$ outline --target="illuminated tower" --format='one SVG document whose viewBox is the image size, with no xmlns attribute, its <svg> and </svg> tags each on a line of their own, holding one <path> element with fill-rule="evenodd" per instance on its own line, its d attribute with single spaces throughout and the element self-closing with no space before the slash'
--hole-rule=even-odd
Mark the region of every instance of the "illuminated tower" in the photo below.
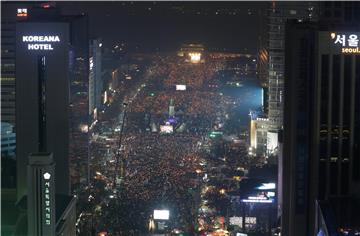
<svg viewBox="0 0 360 236">
<path fill-rule="evenodd" d="M 27 215 L 28 219 L 28 235 L 33 236 L 50 236 L 55 235 L 55 168 L 55 164 L 51 153 L 35 153 L 29 155 L 28 176 L 27 180 L 28 190 L 28 195 L 27 199 L 28 211 Z"/>
</svg>

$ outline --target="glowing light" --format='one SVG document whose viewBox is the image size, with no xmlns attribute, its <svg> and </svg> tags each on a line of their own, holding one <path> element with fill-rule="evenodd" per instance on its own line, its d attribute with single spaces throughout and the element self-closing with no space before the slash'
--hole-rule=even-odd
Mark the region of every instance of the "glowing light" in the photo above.
<svg viewBox="0 0 360 236">
<path fill-rule="evenodd" d="M 331 33 L 331 38 L 334 39 L 336 35 L 335 33 Z"/>
<path fill-rule="evenodd" d="M 51 174 L 47 172 L 43 175 L 43 176 L 45 180 L 49 180 L 51 178 Z"/>
<path fill-rule="evenodd" d="M 186 85 L 176 85 L 176 90 L 186 90 Z"/>
<path fill-rule="evenodd" d="M 106 104 L 108 100 L 107 91 L 104 92 L 104 97 L 103 104 Z"/>
<path fill-rule="evenodd" d="M 53 50 L 52 44 L 48 43 L 51 42 L 60 42 L 60 40 L 59 36 L 55 35 L 36 36 L 28 35 L 29 36 L 24 36 L 22 37 L 22 41 L 28 43 L 28 50 Z M 46 44 L 44 44 L 44 42 L 49 42 Z"/>
<path fill-rule="evenodd" d="M 257 189 L 262 190 L 266 190 L 275 189 L 276 186 L 275 183 L 263 183 L 262 185 L 257 188 Z"/>
<path fill-rule="evenodd" d="M 80 124 L 80 128 L 79 126 L 81 132 L 86 133 L 87 133 L 89 129 L 88 125 L 82 124 Z"/>
<path fill-rule="evenodd" d="M 19 9 L 21 8 L 17 9 L 17 17 L 26 17 L 27 15 L 27 9 L 25 8 Z"/>
<path fill-rule="evenodd" d="M 23 42 L 60 42 L 60 40 L 59 36 L 55 35 L 57 36 L 23 36 Z"/>
<path fill-rule="evenodd" d="M 190 59 L 192 63 L 196 63 L 200 62 L 201 58 L 201 53 L 189 53 Z"/>
<path fill-rule="evenodd" d="M 154 219 L 163 220 L 168 220 L 169 218 L 169 210 L 154 210 Z"/>
<path fill-rule="evenodd" d="M 257 203 L 272 203 L 273 201 L 274 200 L 268 199 L 264 200 L 266 199 L 244 199 L 240 201 L 242 201 L 242 202 Z"/>
</svg>

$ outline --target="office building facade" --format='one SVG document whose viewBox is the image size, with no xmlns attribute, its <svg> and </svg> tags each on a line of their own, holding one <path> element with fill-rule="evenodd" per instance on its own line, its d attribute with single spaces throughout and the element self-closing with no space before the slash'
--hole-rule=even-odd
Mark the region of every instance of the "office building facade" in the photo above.
<svg viewBox="0 0 360 236">
<path fill-rule="evenodd" d="M 1 24 L 1 121 L 9 123 L 15 126 L 15 23 L 13 18 L 3 17 Z"/>
<path fill-rule="evenodd" d="M 285 24 L 288 19 L 314 20 L 317 16 L 317 5 L 312 2 L 288 2 L 274 1 L 268 4 L 270 4 L 268 16 L 269 18 L 268 22 L 269 26 L 268 28 L 269 32 L 268 41 L 269 44 L 268 49 L 268 60 L 269 64 L 268 69 L 268 116 L 271 127 L 269 128 L 276 130 L 281 128 L 283 124 L 283 114 L 284 92 L 284 82 L 286 79 L 284 75 L 285 49 Z"/>
<path fill-rule="evenodd" d="M 353 227 L 354 220 L 360 218 L 351 216 L 354 209 L 345 206 L 344 201 L 353 201 L 359 198 L 360 170 L 359 140 L 360 116 L 360 56 L 358 39 L 360 35 L 358 26 L 354 28 L 341 26 L 336 28 L 323 22 L 319 24 L 292 22 L 287 26 L 286 39 L 287 46 L 286 53 L 286 62 L 285 103 L 283 154 L 282 161 L 283 165 L 282 230 L 283 235 L 316 235 L 319 231 L 319 204 L 326 202 L 333 210 L 338 227 Z"/>
<path fill-rule="evenodd" d="M 69 165 L 68 161 L 69 131 L 68 119 L 69 89 L 69 40 L 69 24 L 66 22 L 43 22 L 29 21 L 17 23 L 16 40 L 16 75 L 17 79 L 16 90 L 16 114 L 17 160 L 17 170 L 18 174 L 17 181 L 18 198 L 27 194 L 26 179 L 26 173 L 27 159 L 30 153 L 35 153 L 41 151 L 45 151 L 52 152 L 57 168 L 57 174 L 56 179 L 62 180 L 56 182 L 56 191 L 63 194 L 69 194 Z"/>
<path fill-rule="evenodd" d="M 94 40 L 90 40 L 90 47 L 89 70 L 89 115 L 93 114 L 95 108 L 100 109 L 101 107 L 102 102 L 101 95 L 103 87 L 102 74 L 102 41 L 99 39 L 92 39 Z"/>
<path fill-rule="evenodd" d="M 89 120 L 89 45 L 88 18 L 86 14 L 80 14 L 82 15 L 68 16 L 64 17 L 70 24 L 71 28 L 70 41 L 71 41 L 70 60 L 70 92 L 69 115 L 69 152 L 70 168 L 71 190 L 73 192 L 78 188 L 79 184 L 86 180 L 89 154 L 89 138 L 88 134 Z"/>
</svg>

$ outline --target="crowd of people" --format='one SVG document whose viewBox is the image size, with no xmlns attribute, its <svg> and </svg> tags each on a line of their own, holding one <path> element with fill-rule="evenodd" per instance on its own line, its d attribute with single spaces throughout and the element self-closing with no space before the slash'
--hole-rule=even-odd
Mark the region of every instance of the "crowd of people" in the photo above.
<svg viewBox="0 0 360 236">
<path fill-rule="evenodd" d="M 148 114 L 152 117 L 162 117 L 168 116 L 170 100 L 173 100 L 176 114 L 181 117 L 182 121 L 188 124 L 187 132 L 163 135 L 158 132 L 138 132 L 142 129 L 133 129 L 127 126 L 141 127 L 135 123 L 143 122 L 147 119 L 128 120 L 125 136 L 123 143 L 124 148 L 123 155 L 125 174 L 122 184 L 122 190 L 127 197 L 142 207 L 144 214 L 149 216 L 155 208 L 165 207 L 170 209 L 172 221 L 182 226 L 194 224 L 195 220 L 196 205 L 194 201 L 199 185 L 199 176 L 196 171 L 200 168 L 199 161 L 204 153 L 197 145 L 203 138 L 203 134 L 196 129 L 189 129 L 194 125 L 202 126 L 202 124 L 207 124 L 209 131 L 218 114 L 226 108 L 225 98 L 217 92 L 206 89 L 207 82 L 212 80 L 219 66 L 211 63 L 193 65 L 183 62 L 177 57 L 159 59 L 151 68 L 152 79 L 148 80 L 146 88 L 141 91 L 128 107 L 128 117 L 142 117 L 134 114 Z M 175 91 L 175 84 L 186 84 L 187 91 Z"/>
<path fill-rule="evenodd" d="M 216 72 L 224 68 L 224 64 L 218 61 L 206 61 L 206 63 L 199 63 L 195 64 L 189 63 L 184 62 L 184 58 L 178 57 L 163 57 L 155 62 L 150 70 L 151 70 L 154 78 L 162 78 L 164 88 L 172 88 L 176 85 L 182 84 L 183 85 L 187 85 L 187 87 L 197 89 L 202 89 L 206 83 L 212 79 Z"/>
<path fill-rule="evenodd" d="M 173 99 L 176 111 L 184 114 L 191 115 L 210 115 L 214 114 L 221 109 L 225 105 L 221 101 L 221 97 L 218 93 L 207 91 L 209 92 L 201 91 L 161 91 L 155 92 L 150 96 L 144 92 L 139 98 L 135 100 L 130 108 L 130 112 L 145 112 L 155 114 L 163 114 L 168 113 L 170 100 Z"/>
<path fill-rule="evenodd" d="M 112 217 L 111 210 L 107 218 L 108 222 L 104 227 L 119 227 L 123 229 L 128 228 L 127 235 L 132 230 L 146 230 L 146 224 L 154 209 L 165 208 L 170 210 L 172 227 L 180 227 L 189 232 L 195 225 L 198 204 L 196 200 L 200 190 L 200 179 L 199 170 L 201 170 L 200 160 L 207 155 L 199 146 L 199 142 L 204 141 L 204 135 L 213 128 L 214 123 L 218 116 L 223 116 L 228 104 L 227 98 L 216 91 L 208 89 L 208 83 L 214 80 L 217 71 L 222 65 L 218 62 L 208 62 L 194 65 L 186 62 L 181 58 L 173 57 L 166 57 L 155 60 L 148 73 L 149 78 L 145 78 L 146 84 L 137 94 L 127 108 L 127 119 L 122 141 L 121 161 L 124 172 L 119 192 L 120 201 L 109 205 L 117 218 Z M 158 131 L 147 130 L 155 120 L 156 126 L 169 115 L 169 104 L 172 99 L 175 110 L 175 116 L 179 118 L 179 124 L 186 124 L 186 130 L 182 132 L 175 132 L 171 134 L 162 134 Z M 186 85 L 186 91 L 176 91 L 175 84 Z M 119 215 L 124 213 L 124 217 L 119 221 Z"/>
</svg>

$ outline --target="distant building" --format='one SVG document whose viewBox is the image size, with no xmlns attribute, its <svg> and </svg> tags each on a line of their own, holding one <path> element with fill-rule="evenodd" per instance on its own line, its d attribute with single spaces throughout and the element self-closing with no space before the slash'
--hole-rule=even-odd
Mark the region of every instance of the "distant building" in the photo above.
<svg viewBox="0 0 360 236">
<path fill-rule="evenodd" d="M 197 63 L 204 62 L 205 60 L 204 50 L 205 51 L 203 44 L 183 44 L 181 48 L 178 53 L 178 56 L 183 57 L 185 57 L 184 58 L 186 62 L 194 63 L 196 64 Z"/>
<path fill-rule="evenodd" d="M 266 118 L 257 117 L 259 118 L 251 119 L 250 138 L 251 142 L 252 154 L 256 154 L 258 156 L 266 156 L 267 150 L 267 135 L 269 128 L 269 120 Z"/>
<path fill-rule="evenodd" d="M 30 14 L 30 8 L 31 4 L 23 2 L 21 3 L 13 3 L 7 7 L 7 12 L 3 7 L 1 10 L 1 121 L 9 123 L 15 126 L 15 59 L 15 52 L 16 22 L 26 20 Z"/>
<path fill-rule="evenodd" d="M 1 27 L 1 121 L 9 123 L 15 126 L 15 21 L 15 17 L 9 18 L 2 14 Z"/>
<path fill-rule="evenodd" d="M 101 94 L 103 89 L 102 72 L 102 41 L 99 39 L 92 39 L 94 40 L 90 40 L 90 47 L 89 54 L 90 52 L 89 65 L 89 115 L 93 114 L 95 108 L 100 109 L 102 104 Z"/>
<path fill-rule="evenodd" d="M 261 9 L 258 11 L 260 23 L 259 28 L 258 44 L 257 65 L 257 77 L 263 89 L 264 95 L 263 100 L 263 104 L 264 114 L 268 115 L 268 79 L 269 73 L 268 69 L 269 63 L 269 45 L 268 41 L 269 35 L 269 26 L 268 22 L 269 20 L 268 15 L 269 11 L 266 9 Z"/>
<path fill-rule="evenodd" d="M 85 14 L 78 15 L 62 16 L 63 19 L 70 23 L 70 36 L 71 48 L 69 53 L 70 59 L 70 78 L 69 115 L 69 160 L 71 188 L 72 193 L 78 187 L 80 183 L 85 183 L 87 178 L 89 153 L 89 140 L 88 129 L 90 121 L 89 120 L 89 43 L 88 20 L 88 16 Z"/>
<path fill-rule="evenodd" d="M 15 54 L 16 22 L 19 21 L 27 20 L 29 13 L 29 7 L 32 3 L 19 2 L 17 3 L 13 2 L 9 4 L 2 3 L 1 14 L 1 108 L 2 136 L 2 148 L 1 156 L 4 157 L 12 157 L 10 158 L 2 159 L 2 189 L 7 188 L 7 189 L 16 187 L 16 177 L 17 173 L 16 168 L 16 137 L 15 139 L 16 131 L 15 127 L 16 125 L 16 113 L 15 109 L 16 105 L 15 93 L 16 91 Z M 12 134 L 8 133 L 11 125 Z M 3 127 L 3 121 L 5 125 Z"/>
<path fill-rule="evenodd" d="M 1 157 L 10 157 L 15 158 L 16 150 L 16 134 L 15 134 L 13 129 L 13 125 L 10 124 L 5 122 L 1 122 Z"/>
</svg>

